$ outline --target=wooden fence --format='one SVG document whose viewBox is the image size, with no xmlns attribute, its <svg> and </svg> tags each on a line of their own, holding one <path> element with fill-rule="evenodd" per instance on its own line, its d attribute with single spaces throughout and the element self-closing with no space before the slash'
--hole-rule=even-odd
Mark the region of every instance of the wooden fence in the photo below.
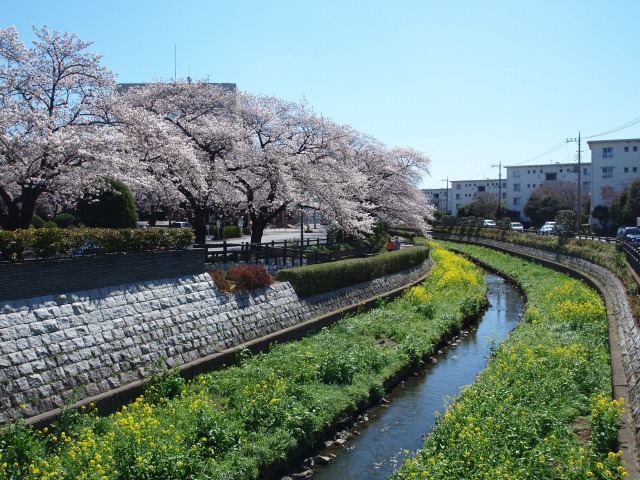
<svg viewBox="0 0 640 480">
<path fill-rule="evenodd" d="M 640 244 L 633 242 L 622 241 L 618 243 L 620 249 L 624 252 L 628 266 L 632 268 L 637 275 L 640 276 Z"/>
<path fill-rule="evenodd" d="M 205 248 L 206 263 L 222 263 L 239 261 L 261 263 L 269 265 L 278 265 L 289 267 L 330 262 L 351 257 L 360 257 L 371 253 L 371 247 L 363 247 L 338 250 L 331 249 L 334 244 L 330 238 L 307 239 L 302 245 L 297 241 L 286 240 L 277 242 L 259 243 L 242 242 L 236 243 L 224 241 L 220 242 L 194 245 L 195 248 Z"/>
</svg>

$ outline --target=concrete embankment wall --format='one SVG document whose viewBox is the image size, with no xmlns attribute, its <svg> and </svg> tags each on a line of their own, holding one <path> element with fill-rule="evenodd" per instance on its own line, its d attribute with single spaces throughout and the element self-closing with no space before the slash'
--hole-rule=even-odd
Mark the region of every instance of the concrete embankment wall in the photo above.
<svg viewBox="0 0 640 480">
<path fill-rule="evenodd" d="M 181 367 L 194 373 L 206 368 L 203 359 L 212 358 L 236 346 L 272 336 L 305 323 L 313 323 L 313 319 L 408 285 L 425 277 L 432 263 L 428 259 L 422 266 L 393 275 L 307 299 L 300 299 L 288 283 L 277 283 L 268 288 L 233 294 L 220 293 L 208 274 L 198 274 L 92 289 L 0 303 L 0 423 L 19 416 L 40 421 L 69 402 L 74 391 L 80 400 L 88 401 L 115 392 L 122 392 L 125 398 L 140 389 L 141 382 L 151 374 L 150 369 L 160 363 L 168 367 Z"/>
</svg>

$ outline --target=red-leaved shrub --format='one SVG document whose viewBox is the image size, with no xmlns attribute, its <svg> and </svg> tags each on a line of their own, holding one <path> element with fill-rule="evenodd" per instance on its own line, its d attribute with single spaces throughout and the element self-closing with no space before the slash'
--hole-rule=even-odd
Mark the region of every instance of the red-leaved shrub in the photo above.
<svg viewBox="0 0 640 480">
<path fill-rule="evenodd" d="M 251 290 L 257 288 L 269 286 L 273 283 L 273 278 L 262 265 L 240 265 L 231 267 L 227 272 L 226 278 L 232 282 L 234 282 L 237 290 Z"/>
</svg>

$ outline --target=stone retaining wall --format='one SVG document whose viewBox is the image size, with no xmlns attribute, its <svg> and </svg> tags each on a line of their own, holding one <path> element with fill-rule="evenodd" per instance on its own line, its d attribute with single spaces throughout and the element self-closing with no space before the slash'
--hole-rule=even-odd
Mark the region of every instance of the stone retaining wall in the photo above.
<svg viewBox="0 0 640 480">
<path fill-rule="evenodd" d="M 149 369 L 160 362 L 169 367 L 183 366 L 232 347 L 296 325 L 321 315 L 343 308 L 412 283 L 425 276 L 432 264 L 429 259 L 422 266 L 386 277 L 303 300 L 299 299 L 289 283 L 277 283 L 268 288 L 233 294 L 222 294 L 207 274 L 185 276 L 0 303 L 0 423 L 19 416 L 32 418 L 60 408 L 69 401 L 74 390 L 79 394 L 80 400 L 124 388 L 149 376 Z"/>
</svg>

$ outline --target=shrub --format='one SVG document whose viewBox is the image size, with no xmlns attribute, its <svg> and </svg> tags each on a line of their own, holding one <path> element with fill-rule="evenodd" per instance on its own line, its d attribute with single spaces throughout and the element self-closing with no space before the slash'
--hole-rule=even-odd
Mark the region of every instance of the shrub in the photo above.
<svg viewBox="0 0 640 480">
<path fill-rule="evenodd" d="M 45 220 L 36 214 L 34 214 L 31 221 L 31 227 L 36 229 L 41 228 L 44 226 Z"/>
<path fill-rule="evenodd" d="M 238 238 L 242 236 L 242 231 L 240 227 L 238 226 L 224 226 L 221 230 L 221 235 L 223 239 L 230 238 Z"/>
<path fill-rule="evenodd" d="M 77 208 L 77 212 L 80 220 L 87 225 L 91 227 L 116 228 L 135 228 L 138 220 L 138 216 L 132 194 L 125 184 L 116 180 L 105 180 L 106 189 L 97 194 L 88 196 L 78 201 Z"/>
<path fill-rule="evenodd" d="M 185 249 L 194 242 L 194 234 L 192 229 L 147 229 L 141 230 L 131 229 L 60 229 L 52 222 L 51 228 L 21 230 L 11 231 L 0 231 L 0 253 L 3 259 L 13 261 L 23 261 L 25 249 L 31 248 L 37 258 L 46 259 L 75 255 L 88 252 L 105 254 L 114 253 L 132 253 L 167 249 L 176 250 Z"/>
<path fill-rule="evenodd" d="M 67 228 L 73 224 L 76 219 L 73 215 L 69 213 L 63 212 L 56 216 L 53 220 L 58 227 L 63 229 Z"/>
<path fill-rule="evenodd" d="M 273 279 L 262 265 L 241 265 L 231 267 L 226 274 L 227 279 L 235 283 L 237 289 L 242 290 L 252 290 L 256 288 L 266 287 L 273 283 Z"/>
<path fill-rule="evenodd" d="M 218 288 L 220 290 L 224 292 L 228 292 L 232 291 L 233 287 L 233 283 L 226 278 L 226 272 L 223 270 L 217 269 L 215 270 L 208 271 L 208 273 Z"/>
<path fill-rule="evenodd" d="M 316 295 L 367 281 L 404 270 L 422 263 L 428 257 L 428 248 L 415 247 L 377 255 L 373 257 L 342 260 L 338 262 L 292 268 L 278 271 L 276 278 L 280 281 L 289 281 L 300 297 L 306 297 Z"/>
</svg>

